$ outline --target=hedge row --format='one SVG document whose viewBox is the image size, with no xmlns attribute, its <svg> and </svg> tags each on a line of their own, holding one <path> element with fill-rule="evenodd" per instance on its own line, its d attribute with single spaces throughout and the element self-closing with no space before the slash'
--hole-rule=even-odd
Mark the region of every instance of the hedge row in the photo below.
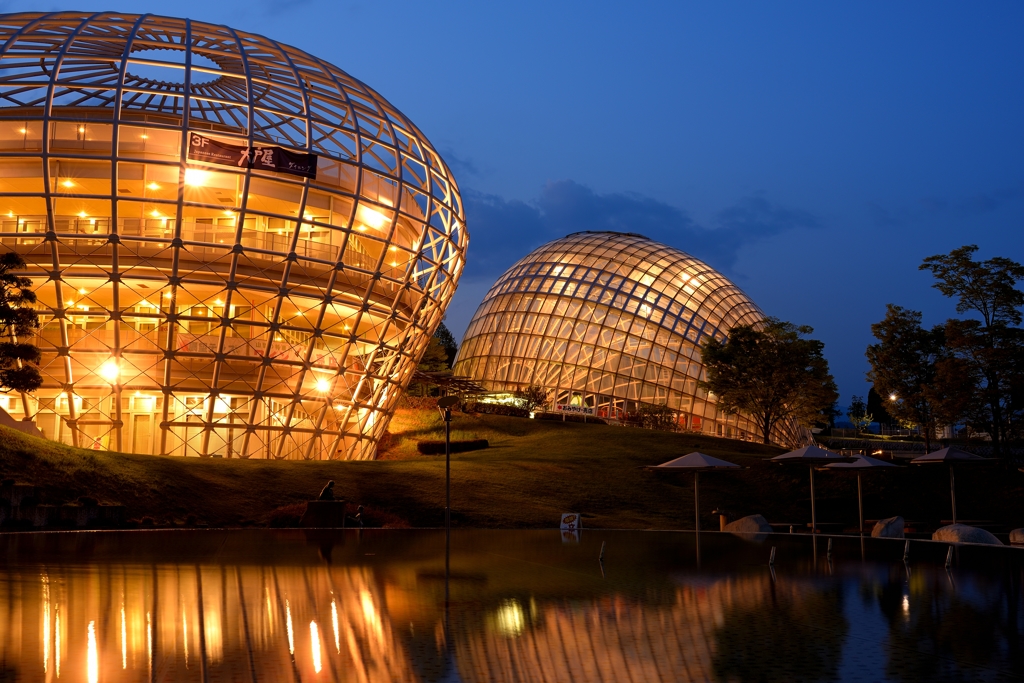
<svg viewBox="0 0 1024 683">
<path fill-rule="evenodd" d="M 466 452 L 488 448 L 490 443 L 485 439 L 474 439 L 470 440 L 453 440 L 450 444 L 452 453 Z M 436 455 L 445 453 L 445 442 L 441 440 L 424 440 L 417 443 L 417 449 L 420 454 L 427 455 Z"/>
<path fill-rule="evenodd" d="M 529 417 L 530 412 L 523 408 L 516 406 L 501 404 L 474 402 L 463 404 L 463 411 L 467 412 L 517 417 Z"/>
<path fill-rule="evenodd" d="M 602 424 L 608 424 L 606 420 L 602 418 L 591 416 L 585 416 L 580 414 L 562 413 L 535 413 L 535 419 L 544 420 L 560 421 L 581 423 Z"/>
</svg>

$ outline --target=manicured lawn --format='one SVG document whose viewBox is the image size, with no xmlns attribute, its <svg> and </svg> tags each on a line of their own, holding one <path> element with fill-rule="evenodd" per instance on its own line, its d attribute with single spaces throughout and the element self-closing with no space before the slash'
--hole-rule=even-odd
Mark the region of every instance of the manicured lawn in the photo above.
<svg viewBox="0 0 1024 683">
<path fill-rule="evenodd" d="M 807 469 L 787 470 L 764 462 L 781 449 L 731 440 L 618 427 L 456 413 L 453 422 L 453 439 L 486 438 L 491 448 L 452 456 L 453 524 L 463 527 L 553 527 L 562 512 L 580 512 L 590 528 L 693 528 L 693 477 L 689 474 L 654 474 L 641 468 L 696 450 L 746 466 L 745 471 L 702 474 L 701 497 L 705 529 L 717 524 L 709 512 L 719 506 L 736 516 L 760 512 L 773 522 L 809 522 Z M 392 525 L 435 526 L 442 524 L 444 499 L 444 456 L 420 456 L 414 451 L 417 440 L 444 438 L 436 410 L 401 410 L 391 425 L 394 441 L 381 460 L 370 462 L 311 462 L 154 457 L 76 449 L 3 430 L 0 446 L 0 475 L 42 487 L 42 502 L 59 504 L 86 495 L 104 502 L 125 504 L 131 519 L 152 518 L 159 525 L 183 524 L 191 513 L 199 523 L 213 526 L 266 525 L 274 510 L 313 498 L 328 479 L 336 480 L 335 493 L 354 504 L 365 504 L 378 519 Z M 865 477 L 866 516 L 873 518 L 901 514 L 910 519 L 936 522 L 949 516 L 948 472 L 941 466 Z M 1024 525 L 1024 476 L 1009 468 L 986 468 L 958 473 L 958 512 L 962 518 L 999 520 L 1011 528 Z M 856 524 L 856 477 L 825 473 L 817 477 L 819 521 Z"/>
</svg>

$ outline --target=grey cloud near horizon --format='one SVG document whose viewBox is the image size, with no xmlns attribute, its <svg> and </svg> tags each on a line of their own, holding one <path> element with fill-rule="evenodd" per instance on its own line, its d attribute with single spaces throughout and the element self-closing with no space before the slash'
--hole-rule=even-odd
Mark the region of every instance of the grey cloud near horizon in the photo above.
<svg viewBox="0 0 1024 683">
<path fill-rule="evenodd" d="M 526 202 L 465 190 L 463 196 L 471 239 L 466 275 L 496 277 L 517 260 L 545 242 L 574 232 L 606 230 L 637 233 L 680 249 L 727 273 L 734 266 L 741 248 L 752 241 L 773 236 L 789 230 L 821 227 L 821 222 L 809 212 L 777 205 L 761 196 L 747 197 L 715 214 L 712 227 L 701 226 L 684 209 L 635 193 L 598 193 L 570 179 L 547 183 L 535 202 Z"/>
</svg>

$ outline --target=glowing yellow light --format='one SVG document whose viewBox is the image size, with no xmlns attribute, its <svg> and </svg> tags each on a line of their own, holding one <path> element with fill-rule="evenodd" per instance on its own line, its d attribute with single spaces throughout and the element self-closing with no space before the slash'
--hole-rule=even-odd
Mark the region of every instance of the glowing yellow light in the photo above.
<svg viewBox="0 0 1024 683">
<path fill-rule="evenodd" d="M 891 393 L 889 397 L 890 401 L 895 401 L 897 400 L 897 396 L 895 393 Z"/>
<path fill-rule="evenodd" d="M 172 298 L 172 294 L 171 292 L 167 292 L 164 294 L 164 298 L 168 299 Z"/>
<path fill-rule="evenodd" d="M 319 674 L 322 668 L 320 640 L 318 631 L 318 627 L 315 621 L 310 621 L 310 631 L 312 646 L 312 654 L 314 671 Z"/>
<path fill-rule="evenodd" d="M 232 217 L 234 216 L 234 212 L 230 210 L 225 210 L 224 213 L 225 216 Z"/>
<path fill-rule="evenodd" d="M 50 614 L 49 591 L 49 586 L 47 576 L 42 576 L 43 590 L 43 628 L 44 632 L 43 653 L 43 670 L 46 674 L 48 667 L 51 631 L 50 633 Z"/>
<path fill-rule="evenodd" d="M 148 189 L 152 190 L 156 190 L 160 189 L 160 185 L 155 182 L 152 182 L 147 185 Z"/>
<path fill-rule="evenodd" d="M 904 594 L 902 602 L 902 609 L 905 614 L 909 614 L 910 608 L 909 600 L 909 596 L 905 595 Z"/>
<path fill-rule="evenodd" d="M 218 299 L 214 301 L 215 306 L 223 306 L 223 301 L 219 299 Z"/>
<path fill-rule="evenodd" d="M 334 634 L 334 637 L 337 653 L 340 654 L 340 641 L 339 622 L 338 611 L 336 602 L 333 598 L 331 603 L 332 615 L 332 622 Z M 336 410 L 337 406 L 335 406 Z"/>
<path fill-rule="evenodd" d="M 69 188 L 74 186 L 75 184 L 72 180 L 68 179 L 66 179 L 60 183 L 62 184 L 61 185 Z"/>
<path fill-rule="evenodd" d="M 84 126 L 80 126 L 78 129 L 79 134 L 80 133 L 84 133 L 86 129 L 85 128 Z"/>
<path fill-rule="evenodd" d="M 510 599 L 502 602 L 495 614 L 494 622 L 497 630 L 504 635 L 509 636 L 517 636 L 523 632 L 525 625 L 525 614 L 519 601 L 515 599 Z"/>
<path fill-rule="evenodd" d="M 150 670 L 152 670 L 152 655 L 153 633 L 151 616 L 151 612 L 147 612 L 146 617 L 147 629 L 146 633 L 147 637 L 147 656 Z"/>
<path fill-rule="evenodd" d="M 8 213 L 8 217 L 10 218 L 14 218 L 14 214 L 13 211 L 9 211 Z"/>
<path fill-rule="evenodd" d="M 331 381 L 325 378 L 318 378 L 315 383 L 316 390 L 321 393 L 325 393 L 331 390 Z"/>
<path fill-rule="evenodd" d="M 86 290 L 87 289 L 81 288 L 77 291 L 80 295 L 84 295 L 87 293 Z"/>
<path fill-rule="evenodd" d="M 98 371 L 99 375 L 105 380 L 112 383 L 117 381 L 120 374 L 120 368 L 118 362 L 114 359 L 109 359 L 100 366 Z"/>
<path fill-rule="evenodd" d="M 360 205 L 358 212 L 358 218 L 360 222 L 374 229 L 380 229 L 389 222 L 389 218 L 379 211 L 366 205 Z"/>
<path fill-rule="evenodd" d="M 59 604 L 55 606 L 55 641 L 54 645 L 55 653 L 55 671 L 58 678 L 60 677 L 61 651 L 61 625 L 59 608 Z"/>
<path fill-rule="evenodd" d="M 19 128 L 19 133 L 23 134 L 27 134 L 27 132 L 28 132 L 26 128 L 21 128 L 20 130 Z"/>
<path fill-rule="evenodd" d="M 185 171 L 184 181 L 186 185 L 197 187 L 205 186 L 208 181 L 209 172 L 198 169 L 190 168 Z"/>
<path fill-rule="evenodd" d="M 68 300 L 65 305 L 67 307 L 65 308 L 70 308 L 74 306 L 75 302 L 72 300 Z"/>
<path fill-rule="evenodd" d="M 120 612 L 121 620 L 121 639 L 122 661 L 122 669 L 127 669 L 127 639 L 126 618 L 124 602 L 122 597 L 122 603 Z"/>
<path fill-rule="evenodd" d="M 87 217 L 87 213 L 85 211 L 81 211 L 78 215 L 79 218 L 83 218 L 83 219 Z"/>
<path fill-rule="evenodd" d="M 312 220 L 313 218 L 312 214 L 306 213 L 304 213 L 304 219 L 308 220 Z"/>
<path fill-rule="evenodd" d="M 87 666 L 87 676 L 89 683 L 97 683 L 99 678 L 98 665 L 98 652 L 95 629 L 95 621 L 90 621 L 88 625 Z"/>
<path fill-rule="evenodd" d="M 393 252 L 397 251 L 397 247 L 395 246 L 390 246 L 389 249 L 392 253 Z"/>
<path fill-rule="evenodd" d="M 392 261 L 391 264 L 392 267 L 396 267 L 397 266 L 397 262 L 396 261 Z"/>
<path fill-rule="evenodd" d="M 290 654 L 294 655 L 294 638 L 292 621 L 289 602 L 286 598 L 286 627 Z"/>
<path fill-rule="evenodd" d="M 160 218 L 161 216 L 160 212 L 155 209 L 151 211 L 151 216 L 155 218 Z"/>
</svg>

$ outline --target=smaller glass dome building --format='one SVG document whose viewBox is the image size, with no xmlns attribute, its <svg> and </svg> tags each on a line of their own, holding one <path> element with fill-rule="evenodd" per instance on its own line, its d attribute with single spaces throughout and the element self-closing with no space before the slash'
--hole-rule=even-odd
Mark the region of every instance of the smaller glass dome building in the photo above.
<svg viewBox="0 0 1024 683">
<path fill-rule="evenodd" d="M 704 377 L 700 346 L 709 335 L 723 340 L 733 326 L 756 323 L 766 316 L 735 284 L 706 264 L 681 251 L 634 233 L 578 232 L 543 245 L 514 264 L 488 291 L 468 327 L 453 371 L 496 391 L 512 391 L 534 385 L 548 389 L 552 410 L 619 420 L 643 405 L 666 405 L 676 412 L 679 427 L 711 435 L 756 440 L 759 430 L 749 416 L 721 414 L 713 398 L 696 383 Z M 788 423 L 773 432 L 773 441 L 789 444 L 797 441 L 799 426 Z"/>
</svg>

